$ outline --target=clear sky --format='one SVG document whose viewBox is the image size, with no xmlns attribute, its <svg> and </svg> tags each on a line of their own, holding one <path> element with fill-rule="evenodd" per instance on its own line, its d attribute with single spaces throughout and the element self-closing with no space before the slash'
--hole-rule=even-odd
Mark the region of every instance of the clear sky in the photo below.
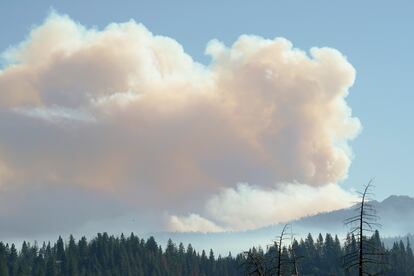
<svg viewBox="0 0 414 276">
<path fill-rule="evenodd" d="M 52 9 L 66 15 L 87 28 L 101 29 L 113 22 L 125 22 L 131 19 L 144 24 L 152 33 L 173 38 L 183 46 L 185 51 L 196 61 L 208 65 L 211 57 L 205 54 L 206 44 L 213 39 L 217 39 L 230 47 L 241 34 L 251 34 L 267 38 L 283 37 L 292 42 L 294 47 L 306 51 L 313 47 L 329 47 L 339 50 L 356 69 L 356 79 L 346 100 L 352 111 L 352 115 L 360 120 L 363 130 L 350 144 L 354 155 L 348 172 L 349 177 L 340 185 L 347 190 L 359 187 L 375 176 L 376 198 L 381 200 L 392 194 L 402 194 L 414 196 L 411 177 L 414 160 L 414 128 L 411 121 L 414 117 L 412 80 L 414 75 L 414 38 L 413 34 L 414 20 L 414 1 L 323 1 L 319 0 L 287 1 L 157 1 L 81 1 L 77 0 L 65 1 L 12 1 L 2 0 L 0 4 L 0 53 L 17 44 L 26 38 L 35 25 L 41 25 Z"/>
</svg>

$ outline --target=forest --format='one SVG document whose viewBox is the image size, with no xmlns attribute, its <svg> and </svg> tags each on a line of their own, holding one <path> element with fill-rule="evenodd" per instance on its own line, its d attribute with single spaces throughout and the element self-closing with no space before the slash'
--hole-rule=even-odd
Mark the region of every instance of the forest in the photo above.
<svg viewBox="0 0 414 276">
<path fill-rule="evenodd" d="M 279 251 L 276 244 L 265 249 L 259 248 L 253 248 L 246 252 L 240 253 L 234 256 L 230 253 L 226 256 L 215 255 L 214 250 L 197 252 L 190 244 L 185 246 L 181 243 L 177 245 L 170 240 L 164 249 L 151 237 L 146 240 L 140 238 L 132 233 L 128 236 L 112 236 L 105 233 L 100 233 L 89 241 L 84 237 L 77 241 L 71 235 L 66 242 L 60 237 L 55 243 L 31 244 L 25 241 L 19 249 L 13 244 L 0 243 L 0 275 L 4 276 L 9 275 L 36 275 L 151 275 L 155 276 L 168 275 L 215 275 L 219 276 L 234 275 L 277 275 L 278 253 L 281 252 L 280 275 L 358 275 L 355 269 L 347 270 L 344 266 L 344 256 L 353 251 L 357 245 L 357 241 L 353 235 L 348 235 L 345 241 L 341 241 L 338 237 L 327 234 L 314 237 L 310 234 L 304 239 L 293 240 Z M 386 249 L 381 241 L 379 232 L 375 231 L 368 240 L 384 252 L 381 258 L 385 261 L 380 264 L 373 264 L 372 271 L 378 271 L 368 275 L 414 275 L 414 258 L 412 249 L 408 240 L 395 242 L 392 248 Z M 252 263 L 249 259 L 251 255 L 263 260 L 265 270 L 260 274 L 252 268 Z"/>
</svg>

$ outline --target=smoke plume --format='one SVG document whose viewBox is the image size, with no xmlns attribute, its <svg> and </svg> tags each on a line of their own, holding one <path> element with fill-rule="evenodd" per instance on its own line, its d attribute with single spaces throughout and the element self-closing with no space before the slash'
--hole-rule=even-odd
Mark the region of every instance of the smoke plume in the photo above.
<svg viewBox="0 0 414 276">
<path fill-rule="evenodd" d="M 308 53 L 293 47 L 291 42 L 283 38 L 267 39 L 250 35 L 242 35 L 229 47 L 214 39 L 207 44 L 206 53 L 212 60 L 207 66 L 194 61 L 174 39 L 153 34 L 141 24 L 131 21 L 119 24 L 113 23 L 102 30 L 86 28 L 66 16 L 52 13 L 42 24 L 34 28 L 24 41 L 1 53 L 4 65 L 0 73 L 0 197 L 17 200 L 0 201 L 0 210 L 12 209 L 16 212 L 0 211 L 0 220 L 12 222 L 7 229 L 23 227 L 17 216 L 30 213 L 35 219 L 39 212 L 57 214 L 58 210 L 39 203 L 54 195 L 61 197 L 65 218 L 56 218 L 53 223 L 63 225 L 68 216 L 76 216 L 83 211 L 73 207 L 73 214 L 67 211 L 78 201 L 77 193 L 85 196 L 84 205 L 103 206 L 107 208 L 93 208 L 73 222 L 75 227 L 106 215 L 115 216 L 123 212 L 146 209 L 191 216 L 171 216 L 169 220 L 170 229 L 182 231 L 204 229 L 215 231 L 230 229 L 248 229 L 305 215 L 298 210 L 288 213 L 282 206 L 295 199 L 309 213 L 341 207 L 348 204 L 349 194 L 336 185 L 347 177 L 352 155 L 348 142 L 361 130 L 359 120 L 353 117 L 345 99 L 355 79 L 355 70 L 341 53 L 331 48 L 312 48 Z M 244 211 L 258 204 L 267 210 L 265 215 L 255 218 L 253 213 L 247 220 Z M 21 204 L 20 200 L 26 200 L 27 191 L 37 191 L 28 204 Z M 96 193 L 103 201 L 85 199 Z M 66 198 L 61 191 L 72 190 Z M 41 191 L 60 191 L 42 195 Z M 50 228 L 46 223 L 39 233 Z M 35 213 L 32 206 L 41 206 Z"/>
</svg>

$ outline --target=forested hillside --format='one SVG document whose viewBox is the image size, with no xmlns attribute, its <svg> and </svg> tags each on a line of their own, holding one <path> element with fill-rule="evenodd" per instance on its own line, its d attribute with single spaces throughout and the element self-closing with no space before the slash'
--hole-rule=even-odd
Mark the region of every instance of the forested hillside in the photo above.
<svg viewBox="0 0 414 276">
<path fill-rule="evenodd" d="M 264 250 L 254 248 L 250 250 L 250 254 L 242 253 L 235 256 L 215 256 L 214 252 L 196 252 L 192 246 L 176 245 L 170 240 L 165 249 L 160 247 L 153 238 L 143 240 L 132 234 L 128 237 L 115 237 L 104 234 L 98 234 L 91 242 L 82 237 L 78 242 L 71 236 L 66 243 L 60 237 L 55 244 L 31 245 L 25 241 L 18 251 L 14 245 L 0 243 L 0 275 L 127 275 L 218 275 L 222 276 L 231 275 L 247 275 L 252 267 L 248 257 L 253 253 L 256 257 L 263 258 L 267 270 L 267 275 L 276 275 L 277 258 L 278 250 L 274 246 Z M 346 272 L 343 267 L 343 256 L 354 249 L 356 242 L 354 236 L 349 236 L 346 242 L 342 244 L 338 238 L 328 234 L 324 237 L 320 236 L 315 238 L 310 235 L 304 240 L 294 241 L 287 247 L 282 249 L 282 275 L 291 275 L 293 269 L 292 254 L 295 253 L 299 275 L 355 275 L 354 271 Z M 386 250 L 382 245 L 377 231 L 371 238 L 372 243 L 378 245 L 386 253 L 385 264 L 372 269 L 381 270 L 386 275 L 414 275 L 414 257 L 409 242 L 405 245 L 402 241 L 395 243 L 391 250 Z"/>
</svg>

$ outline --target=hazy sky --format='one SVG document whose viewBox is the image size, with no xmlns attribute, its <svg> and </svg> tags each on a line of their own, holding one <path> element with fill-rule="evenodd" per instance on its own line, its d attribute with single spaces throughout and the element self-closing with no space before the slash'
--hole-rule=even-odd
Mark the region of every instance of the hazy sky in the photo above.
<svg viewBox="0 0 414 276">
<path fill-rule="evenodd" d="M 340 207 L 336 202 L 328 202 L 331 195 L 349 199 L 347 192 L 375 177 L 377 199 L 382 199 L 391 194 L 405 194 L 414 196 L 410 176 L 414 153 L 412 119 L 414 115 L 411 79 L 414 74 L 413 1 L 393 1 L 386 5 L 378 1 L 244 1 L 163 1 L 50 1 L 1 1 L 0 6 L 0 50 L 3 54 L 0 82 L 1 131 L 0 140 L 0 165 L 18 171 L 9 182 L 28 189 L 27 196 L 14 189 L 5 193 L 10 201 L 24 199 L 24 207 L 14 206 L 9 214 L 1 217 L 11 221 L 11 229 L 1 229 L 5 233 L 25 228 L 22 222 L 24 209 L 46 205 L 45 198 L 74 195 L 62 212 L 70 214 L 71 202 L 81 194 L 77 208 L 92 205 L 96 208 L 73 224 L 106 217 L 98 212 L 105 206 L 115 218 L 123 215 L 132 208 L 157 210 L 165 216 L 174 230 L 193 230 L 191 224 L 213 231 L 225 229 L 245 229 L 260 226 L 279 219 L 283 209 L 271 209 L 264 217 L 250 220 L 236 216 L 258 202 L 273 204 L 279 200 L 292 200 L 292 194 L 308 194 L 310 199 L 302 208 L 312 205 L 316 211 L 325 209 L 314 206 L 322 200 L 330 208 Z M 171 79 L 158 81 L 148 69 L 148 52 L 135 53 L 141 46 L 156 47 L 158 66 L 173 73 Z M 155 93 L 167 88 L 181 93 L 161 98 Z M 54 46 L 71 56 L 63 61 L 53 53 Z M 281 132 L 275 122 L 292 125 L 294 132 Z M 132 84 L 122 77 L 139 67 Z M 326 103 L 324 91 L 331 91 L 336 104 Z M 44 30 L 38 37 L 29 35 L 35 25 Z M 28 79 L 37 86 L 35 90 L 19 85 Z M 104 29 L 108 24 L 128 22 L 131 18 L 135 21 L 125 25 Z M 311 61 L 289 45 L 289 41 L 297 48 L 312 56 Z M 165 201 L 164 208 L 154 207 L 152 200 Z M 125 46 L 115 41 L 120 34 L 125 35 Z M 303 183 L 275 188 L 274 183 Z M 95 72 L 96 79 L 83 79 L 84 74 Z M 266 84 L 268 78 L 281 78 L 281 82 Z M 53 9 L 59 14 L 43 23 Z M 69 73 L 77 85 L 64 82 Z M 91 127 L 78 127 L 78 122 L 96 124 Z M 152 34 L 170 37 L 173 41 L 155 38 Z M 195 203 L 185 197 L 198 193 Z M 281 110 L 269 117 L 266 109 Z M 290 61 L 277 61 L 279 57 L 292 56 Z M 15 70 L 10 67 L 12 63 L 25 65 Z M 124 101 L 134 101 L 133 107 L 123 106 Z M 151 188 L 140 186 L 136 182 L 151 183 Z M 50 128 L 48 117 L 58 117 Z M 144 93 L 136 100 L 135 91 L 150 91 Z M 142 205 L 132 205 L 133 200 L 143 201 Z M 309 99 L 300 93 L 312 91 Z M 105 48 L 93 47 L 106 41 Z M 267 77 L 262 80 L 259 73 L 261 69 Z M 281 91 L 272 96 L 265 91 Z M 272 50 L 261 50 L 269 43 Z M 155 153 L 147 149 L 158 145 Z M 34 184 L 26 188 L 29 177 Z M 187 138 L 196 135 L 199 142 Z M 311 47 L 323 48 L 312 53 Z M 244 68 L 246 61 L 254 67 Z M 287 39 L 272 41 L 276 36 Z M 269 132 L 266 123 L 275 128 Z M 298 211 L 291 217 L 304 215 Z M 27 44 L 16 47 L 25 39 Z M 60 205 L 55 197 L 51 202 Z M 242 34 L 255 35 L 239 38 Z"/>
</svg>

